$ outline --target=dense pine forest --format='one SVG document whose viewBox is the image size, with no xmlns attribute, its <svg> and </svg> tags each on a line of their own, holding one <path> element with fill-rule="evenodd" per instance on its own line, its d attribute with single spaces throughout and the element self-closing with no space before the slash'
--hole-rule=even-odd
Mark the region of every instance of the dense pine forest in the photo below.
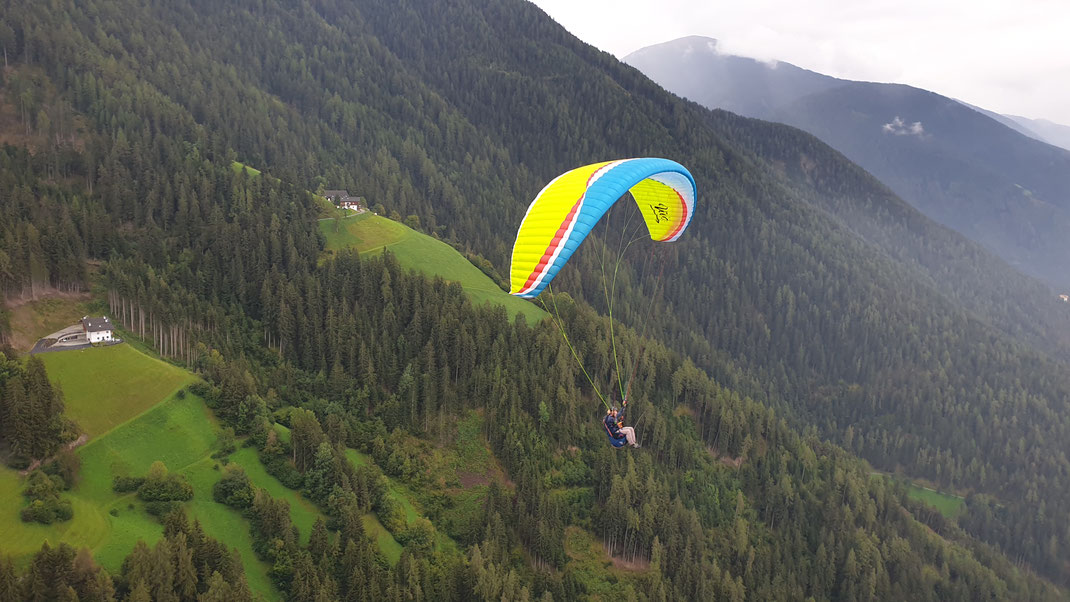
<svg viewBox="0 0 1070 602">
<path fill-rule="evenodd" d="M 838 154 L 799 131 L 699 108 L 665 93 L 634 70 L 574 39 L 533 5 L 517 1 L 104 2 L 9 2 L 0 21 L 0 42 L 6 57 L 0 99 L 0 289 L 8 299 L 89 287 L 92 266 L 115 319 L 161 354 L 205 377 L 198 393 L 286 485 L 303 491 L 328 517 L 304 546 L 279 503 L 247 491 L 240 474 L 227 472 L 216 501 L 242 510 L 256 526 L 258 555 L 271 561 L 274 585 L 292 599 L 577 599 L 600 594 L 570 565 L 565 543 L 578 529 L 598 535 L 611 555 L 647 567 L 622 587 L 629 599 L 1061 599 L 1070 576 L 1070 467 L 1064 443 L 1070 435 L 1069 316 L 1048 291 L 959 237 L 927 221 Z M 618 342 L 628 365 L 643 351 L 634 385 L 645 448 L 635 453 L 609 449 L 597 421 L 601 406 L 555 327 L 468 302 L 457 285 L 405 271 L 389 254 L 371 260 L 346 252 L 322 263 L 314 189 L 348 187 L 391 212 L 417 216 L 424 229 L 505 273 L 513 234 L 530 198 L 556 173 L 591 161 L 638 155 L 666 155 L 688 166 L 699 182 L 699 212 L 682 241 L 661 252 L 667 276 L 657 291 L 661 312 L 647 313 L 658 284 L 644 249 L 629 256 L 617 287 Z M 66 584 L 82 599 L 233 599 L 247 595 L 235 564 L 178 511 L 165 514 L 165 540 L 133 550 L 122 574 L 108 577 L 72 549 L 45 549 L 27 572 L 0 565 L 0 593 L 36 597 L 38 583 Z M 344 450 L 357 449 L 416 489 L 438 487 L 415 448 L 449 441 L 472 415 L 510 480 L 482 499 L 478 525 L 458 521 L 444 505 L 421 530 L 413 528 L 396 567 L 379 559 L 359 517 L 371 510 L 387 525 L 393 512 L 374 469 L 353 470 Z M 596 383 L 615 379 L 598 252 L 579 252 L 558 279 L 563 322 Z M 4 367 L 3 451 L 24 460 L 43 458 L 73 434 L 54 395 L 22 388 L 41 379 L 33 363 Z M 903 487 L 876 477 L 861 457 L 878 469 L 924 479 L 969 495 L 964 516 L 947 520 L 908 498 Z M 29 394 L 54 400 L 40 439 L 12 450 L 16 409 Z M 437 529 L 459 544 L 454 553 L 429 544 Z M 231 168 L 236 160 L 264 170 L 263 176 Z M 290 442 L 273 435 L 274 423 L 290 427 Z M 39 576 L 62 565 L 63 581 Z M 610 216 L 610 229 L 624 227 L 622 213 Z"/>
</svg>

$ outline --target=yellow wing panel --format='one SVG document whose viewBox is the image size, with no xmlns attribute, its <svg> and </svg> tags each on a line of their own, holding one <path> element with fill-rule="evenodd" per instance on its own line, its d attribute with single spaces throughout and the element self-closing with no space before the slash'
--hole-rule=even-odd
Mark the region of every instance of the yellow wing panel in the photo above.
<svg viewBox="0 0 1070 602">
<path fill-rule="evenodd" d="M 564 240 L 579 210 L 579 204 L 586 191 L 588 182 L 596 171 L 611 162 L 603 162 L 585 166 L 566 172 L 548 184 L 533 200 L 519 229 L 513 252 L 510 276 L 511 294 L 516 294 L 532 282 L 538 274 L 552 259 L 556 250 Z"/>
<path fill-rule="evenodd" d="M 630 190 L 642 214 L 652 239 L 660 241 L 669 239 L 678 233 L 681 228 L 687 221 L 687 205 L 675 189 L 661 182 L 651 179 L 645 179 L 636 184 Z"/>
</svg>

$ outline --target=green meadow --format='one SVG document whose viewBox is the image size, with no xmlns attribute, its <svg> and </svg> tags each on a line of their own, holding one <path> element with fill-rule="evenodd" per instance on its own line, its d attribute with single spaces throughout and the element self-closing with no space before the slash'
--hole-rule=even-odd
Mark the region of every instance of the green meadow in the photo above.
<svg viewBox="0 0 1070 602">
<path fill-rule="evenodd" d="M 244 170 L 248 174 L 252 176 L 259 176 L 261 173 L 261 171 L 237 161 L 232 161 L 231 167 L 237 174 Z"/>
<path fill-rule="evenodd" d="M 871 478 L 887 478 L 903 482 L 907 487 L 907 495 L 911 498 L 922 502 L 936 509 L 945 517 L 951 519 L 958 517 L 964 509 L 965 501 L 963 497 L 948 493 L 940 492 L 917 484 L 907 479 L 890 474 L 877 471 L 872 471 Z"/>
<path fill-rule="evenodd" d="M 238 450 L 229 457 L 229 461 L 242 466 L 254 486 L 265 490 L 273 498 L 286 500 L 290 507 L 290 514 L 293 524 L 299 529 L 302 545 L 307 544 L 315 521 L 321 514 L 314 504 L 306 499 L 297 492 L 286 487 L 273 476 L 268 473 L 259 459 L 255 449 L 246 447 Z"/>
<path fill-rule="evenodd" d="M 238 511 L 217 503 L 212 498 L 212 488 L 219 479 L 221 475 L 217 462 L 209 457 L 205 457 L 182 471 L 194 487 L 195 494 L 193 500 L 185 504 L 188 514 L 200 522 L 206 533 L 219 540 L 229 547 L 237 549 L 240 554 L 250 588 L 267 599 L 278 599 L 282 596 L 274 587 L 269 576 L 270 566 L 257 558 L 252 547 L 251 523 Z"/>
<path fill-rule="evenodd" d="M 25 479 L 8 468 L 0 468 L 0 516 L 6 517 L 0 553 L 11 556 L 19 566 L 25 566 L 44 541 L 89 548 L 97 561 L 115 575 L 139 538 L 152 545 L 162 536 L 162 525 L 147 513 L 135 494 L 117 494 L 111 490 L 114 476 L 144 475 L 155 460 L 163 461 L 170 471 L 186 475 L 194 489 L 194 499 L 184 505 L 191 519 L 199 520 L 207 533 L 240 552 L 251 589 L 269 600 L 281 597 L 268 578 L 269 566 L 254 556 L 249 521 L 236 511 L 213 501 L 212 488 L 221 475 L 219 463 L 211 457 L 220 427 L 202 399 L 178 391 L 197 377 L 126 345 L 42 354 L 51 379 L 63 387 L 68 412 L 91 436 L 86 444 L 75 451 L 81 460 L 80 481 L 63 496 L 71 500 L 75 515 L 70 521 L 48 525 L 20 522 L 17 514 L 26 503 L 21 493 Z M 252 449 L 243 449 L 233 454 L 257 486 L 266 488 L 274 496 L 289 499 L 293 518 L 306 540 L 315 519 L 314 510 L 295 493 L 284 488 L 264 470 Z"/>
<path fill-rule="evenodd" d="M 366 533 L 377 545 L 380 551 L 391 565 L 396 565 L 400 559 L 403 551 L 403 546 L 397 542 L 393 535 L 385 528 L 374 513 L 369 513 L 362 516 L 363 525 Z"/>
<path fill-rule="evenodd" d="M 963 511 L 965 503 L 964 498 L 954 495 L 940 492 L 913 484 L 910 484 L 908 488 L 908 494 L 912 499 L 916 499 L 936 508 L 942 515 L 948 518 L 955 518 Z"/>
<path fill-rule="evenodd" d="M 365 530 L 368 536 L 377 543 L 379 549 L 393 566 L 399 561 L 403 548 L 389 531 L 379 520 L 375 514 L 369 513 L 362 517 Z M 399 494 L 395 488 L 396 484 L 392 478 L 388 477 L 391 494 L 403 507 L 406 515 L 406 521 L 410 523 L 419 516 L 412 504 L 404 495 Z M 374 460 L 368 455 L 350 448 L 345 450 L 346 457 L 357 467 L 374 464 Z"/>
<path fill-rule="evenodd" d="M 13 556 L 21 565 L 47 540 L 54 544 L 63 541 L 75 547 L 89 547 L 100 564 L 116 572 L 139 538 L 153 543 L 162 533 L 161 525 L 145 513 L 134 494 L 119 495 L 112 491 L 112 478 L 117 475 L 143 475 L 154 461 L 161 460 L 173 471 L 179 471 L 210 454 L 215 438 L 215 426 L 203 401 L 191 395 L 181 399 L 174 396 L 136 418 L 101 436 L 92 439 L 77 451 L 82 463 L 79 483 L 65 495 L 71 499 L 75 518 L 66 522 L 43 525 L 18 521 L 17 514 L 24 504 L 21 494 L 22 480 L 15 471 L 0 469 L 0 515 L 9 517 L 3 544 L 4 552 Z"/>
<path fill-rule="evenodd" d="M 352 247 L 361 253 L 374 253 L 389 249 L 402 265 L 459 283 L 475 304 L 493 303 L 505 306 L 511 315 L 522 313 L 529 322 L 539 321 L 548 315 L 542 309 L 527 301 L 508 295 L 489 277 L 448 244 L 389 219 L 369 213 L 365 213 L 345 218 L 321 220 L 318 225 L 326 238 L 328 253 Z"/>
<path fill-rule="evenodd" d="M 63 391 L 67 416 L 76 422 L 91 439 L 147 410 L 196 378 L 191 373 L 158 359 L 147 356 L 127 343 L 117 345 L 39 354 L 54 385 L 58 384 Z"/>
</svg>

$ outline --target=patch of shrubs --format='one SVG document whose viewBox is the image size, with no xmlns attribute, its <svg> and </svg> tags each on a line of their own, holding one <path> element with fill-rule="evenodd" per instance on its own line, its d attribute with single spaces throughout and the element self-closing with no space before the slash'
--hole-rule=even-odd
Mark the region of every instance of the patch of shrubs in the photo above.
<svg viewBox="0 0 1070 602">
<path fill-rule="evenodd" d="M 149 514 L 162 520 L 166 516 L 172 512 L 181 508 L 180 502 L 176 501 L 152 501 L 146 503 L 145 508 Z"/>
<path fill-rule="evenodd" d="M 138 488 L 137 493 L 139 499 L 149 502 L 189 501 L 193 496 L 193 489 L 183 475 L 173 473 L 169 474 L 165 465 L 159 461 L 155 461 L 152 466 L 142 485 Z"/>
<path fill-rule="evenodd" d="M 262 451 L 261 459 L 267 472 L 276 478 L 285 486 L 290 489 L 300 490 L 304 483 L 304 476 L 297 469 L 290 460 L 288 456 L 280 454 L 268 454 Z"/>
<path fill-rule="evenodd" d="M 145 477 L 117 476 L 113 478 L 113 491 L 117 493 L 128 493 L 136 491 L 145 483 Z"/>
<path fill-rule="evenodd" d="M 213 486 L 213 497 L 215 501 L 232 507 L 241 510 L 251 507 L 255 496 L 255 490 L 251 482 L 241 466 L 234 464 L 226 466 L 222 479 Z"/>
<path fill-rule="evenodd" d="M 193 496 L 193 489 L 184 476 L 177 474 L 169 474 L 165 465 L 159 461 L 155 461 L 151 466 L 148 475 L 144 477 L 128 476 L 117 476 L 113 478 L 113 491 L 117 493 L 126 493 L 137 492 L 138 498 L 146 502 L 145 508 L 149 514 L 161 519 L 171 512 L 179 508 L 181 502 L 190 500 Z M 131 503 L 128 508 L 134 508 Z"/>
<path fill-rule="evenodd" d="M 224 459 L 236 450 L 236 442 L 234 429 L 228 426 L 223 428 L 218 435 L 216 443 L 216 451 L 210 456 L 214 459 Z"/>
<path fill-rule="evenodd" d="M 422 552 L 428 552 L 433 548 L 435 540 L 436 534 L 435 530 L 431 522 L 425 518 L 418 518 L 413 524 L 402 529 L 395 534 L 398 543 L 411 549 Z"/>
<path fill-rule="evenodd" d="M 65 484 L 63 478 L 59 476 L 50 476 L 41 471 L 34 471 L 31 475 L 26 488 L 23 493 L 30 501 L 29 505 L 21 510 L 20 517 L 23 522 L 36 522 L 44 524 L 48 524 L 70 520 L 73 516 L 73 510 L 69 500 L 63 499 L 59 495 Z"/>
</svg>

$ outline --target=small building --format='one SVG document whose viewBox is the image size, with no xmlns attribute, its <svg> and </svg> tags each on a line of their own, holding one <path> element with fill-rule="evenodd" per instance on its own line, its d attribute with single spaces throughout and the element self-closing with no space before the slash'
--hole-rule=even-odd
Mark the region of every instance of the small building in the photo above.
<svg viewBox="0 0 1070 602">
<path fill-rule="evenodd" d="M 366 209 L 364 198 L 357 196 L 351 196 L 347 190 L 326 190 L 323 195 L 332 202 L 339 208 L 352 210 L 360 212 Z"/>
<path fill-rule="evenodd" d="M 349 209 L 357 211 L 363 211 L 365 208 L 364 197 L 346 197 L 339 201 L 338 206 L 344 209 Z"/>
<path fill-rule="evenodd" d="M 91 343 L 95 343 L 113 340 L 113 325 L 107 317 L 91 317 L 85 316 L 81 321 L 86 340 Z"/>
<path fill-rule="evenodd" d="M 337 205 L 342 199 L 350 197 L 347 190 L 324 190 L 324 196 L 332 202 Z"/>
</svg>

